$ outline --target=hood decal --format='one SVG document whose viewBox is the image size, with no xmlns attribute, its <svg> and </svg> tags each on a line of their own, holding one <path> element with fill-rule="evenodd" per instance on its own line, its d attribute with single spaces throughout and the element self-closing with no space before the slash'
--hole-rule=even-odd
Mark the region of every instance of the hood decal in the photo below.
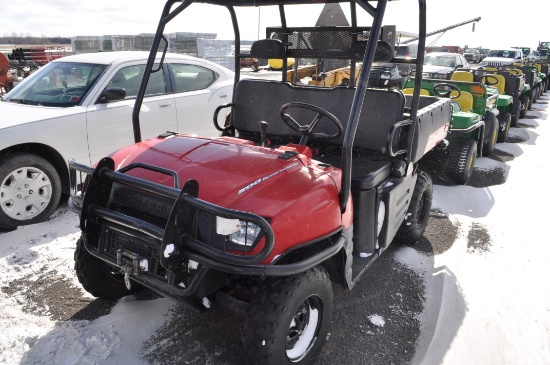
<svg viewBox="0 0 550 365">
<path fill-rule="evenodd" d="M 248 190 L 264 181 L 265 181 L 279 174 L 280 173 L 285 171 L 293 167 L 299 165 L 297 164 L 299 163 L 295 162 L 273 173 L 262 178 L 260 178 L 240 189 L 238 191 L 237 195 L 240 195 Z"/>
</svg>

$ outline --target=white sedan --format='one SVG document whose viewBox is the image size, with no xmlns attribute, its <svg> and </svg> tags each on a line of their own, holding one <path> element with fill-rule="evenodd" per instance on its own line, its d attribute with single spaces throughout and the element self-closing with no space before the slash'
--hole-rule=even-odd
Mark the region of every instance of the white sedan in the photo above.
<svg viewBox="0 0 550 365">
<path fill-rule="evenodd" d="M 73 158 L 78 162 L 90 165 L 117 149 L 133 143 L 132 112 L 149 52 L 99 52 L 65 57 L 49 63 L 31 75 L 3 97 L 0 106 L 0 228 L 8 229 L 45 220 L 54 212 L 63 194 L 68 194 L 68 160 Z M 150 138 L 168 131 L 213 136 L 219 135 L 213 124 L 214 111 L 219 105 L 231 102 L 235 75 L 231 70 L 203 59 L 168 53 L 158 71 L 153 73 L 149 80 L 140 114 L 142 139 Z M 119 100 L 108 98 L 118 94 Z M 120 93 L 121 88 L 125 89 L 125 95 Z"/>
</svg>

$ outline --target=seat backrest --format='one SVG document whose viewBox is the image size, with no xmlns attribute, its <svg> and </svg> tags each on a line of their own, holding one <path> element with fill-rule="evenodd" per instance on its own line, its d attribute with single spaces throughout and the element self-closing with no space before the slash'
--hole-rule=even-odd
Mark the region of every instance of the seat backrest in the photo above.
<svg viewBox="0 0 550 365">
<path fill-rule="evenodd" d="M 414 92 L 414 88 L 406 88 L 402 90 L 403 93 L 407 95 L 412 95 Z M 430 96 L 430 94 L 428 90 L 426 89 L 420 89 L 420 95 L 426 96 Z"/>
<path fill-rule="evenodd" d="M 462 111 L 467 112 L 471 111 L 473 107 L 474 100 L 472 94 L 466 91 L 461 91 L 460 95 L 458 97 L 454 97 L 457 95 L 457 91 L 452 90 L 450 95 L 454 102 L 457 102 L 460 106 Z"/>
<path fill-rule="evenodd" d="M 264 39 L 262 40 L 257 40 L 251 45 L 250 54 L 252 57 L 270 59 L 280 59 L 285 58 L 286 54 L 286 50 L 283 44 L 280 40 L 274 39 Z"/>
<path fill-rule="evenodd" d="M 496 78 L 498 80 L 496 84 L 492 85 L 493 86 L 497 88 L 500 94 L 505 94 L 505 85 L 506 83 L 505 78 L 503 75 L 495 74 L 491 74 L 491 76 Z M 491 81 L 495 81 L 489 77 L 488 79 Z"/>
<path fill-rule="evenodd" d="M 268 138 L 279 138 L 287 143 L 292 140 L 299 141 L 300 134 L 287 126 L 282 120 L 279 113 L 282 105 L 291 102 L 302 102 L 321 107 L 335 116 L 342 124 L 345 131 L 355 91 L 355 89 L 344 87 L 326 88 L 292 85 L 288 83 L 256 79 L 241 79 L 237 85 L 234 98 L 234 104 L 231 112 L 233 127 L 245 136 L 254 135 L 258 136 L 260 131 L 259 122 L 264 121 L 269 124 L 267 131 Z M 394 124 L 402 120 L 404 111 L 405 97 L 401 92 L 395 90 L 367 89 L 354 141 L 354 147 L 370 152 L 381 153 L 387 152 L 389 134 Z M 308 110 L 302 109 L 293 109 L 289 114 L 302 125 L 311 123 L 316 114 Z M 331 123 L 322 121 L 314 132 L 334 134 L 335 130 Z M 343 141 L 343 135 L 336 139 L 325 141 L 330 145 L 341 146 Z"/>
<path fill-rule="evenodd" d="M 456 71 L 452 73 L 451 80 L 460 81 L 470 82 L 474 82 L 474 77 L 473 73 L 466 71 Z"/>
</svg>

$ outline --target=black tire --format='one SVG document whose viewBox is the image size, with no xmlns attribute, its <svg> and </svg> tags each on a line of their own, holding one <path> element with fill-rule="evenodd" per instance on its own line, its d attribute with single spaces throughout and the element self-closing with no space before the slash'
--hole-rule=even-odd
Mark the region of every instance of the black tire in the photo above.
<svg viewBox="0 0 550 365">
<path fill-rule="evenodd" d="M 475 140 L 467 139 L 457 140 L 451 150 L 448 159 L 446 170 L 448 176 L 458 185 L 466 185 L 472 174 L 474 165 L 477 155 L 477 144 Z"/>
<path fill-rule="evenodd" d="M 526 96 L 521 97 L 521 105 L 520 114 L 520 118 L 525 118 L 527 110 L 529 109 L 529 97 L 525 95 Z M 516 125 L 517 127 L 517 124 Z"/>
<path fill-rule="evenodd" d="M 483 150 L 483 156 L 489 156 L 493 154 L 497 142 L 498 132 L 498 120 L 494 117 L 493 117 L 485 122 L 485 132 Z"/>
<path fill-rule="evenodd" d="M 332 286 L 328 275 L 322 267 L 316 267 L 303 273 L 287 277 L 277 278 L 268 278 L 261 286 L 257 294 L 252 301 L 243 324 L 242 341 L 246 359 L 248 363 L 265 365 L 304 364 L 313 364 L 325 340 L 331 320 L 333 308 L 333 295 Z M 300 344 L 300 340 L 306 343 Z"/>
<path fill-rule="evenodd" d="M 510 126 L 513 127 L 517 127 L 518 122 L 520 117 L 521 109 L 521 102 L 522 101 L 518 102 L 516 107 L 513 111 L 511 115 L 511 121 Z"/>
<path fill-rule="evenodd" d="M 509 131 L 511 124 L 511 115 L 509 112 L 505 112 L 498 115 L 498 129 L 497 142 L 506 142 L 508 137 Z"/>
<path fill-rule="evenodd" d="M 430 175 L 418 169 L 417 174 L 418 176 L 410 203 L 407 212 L 405 219 L 401 225 L 395 237 L 396 242 L 404 244 L 412 244 L 417 242 L 423 235 L 427 225 L 433 197 L 433 185 Z"/>
<path fill-rule="evenodd" d="M 58 206 L 61 195 L 61 180 L 54 166 L 42 157 L 30 153 L 16 152 L 0 157 L 0 228 L 9 229 L 14 229 L 19 226 L 41 222 L 50 217 Z"/>
<path fill-rule="evenodd" d="M 528 104 L 527 111 L 532 109 L 533 104 L 535 101 L 535 97 L 534 95 L 536 90 L 534 88 L 531 92 L 530 97 L 529 95 L 529 100 Z"/>
<path fill-rule="evenodd" d="M 114 272 L 113 268 L 104 262 L 90 254 L 83 245 L 82 238 L 79 238 L 76 243 L 76 247 L 74 255 L 75 267 L 76 274 L 79 281 L 85 290 L 94 296 L 103 299 L 118 299 L 128 295 L 132 294 L 141 288 L 139 284 L 132 282 L 131 290 L 127 290 L 124 280 L 123 274 Z"/>
</svg>

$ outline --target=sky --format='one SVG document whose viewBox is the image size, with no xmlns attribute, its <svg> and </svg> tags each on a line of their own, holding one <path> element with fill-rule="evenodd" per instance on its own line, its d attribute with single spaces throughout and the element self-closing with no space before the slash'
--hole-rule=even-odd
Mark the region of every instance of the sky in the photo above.
<svg viewBox="0 0 550 365">
<path fill-rule="evenodd" d="M 69 37 L 91 35 L 115 35 L 147 33 L 154 33 L 164 4 L 162 1 L 126 0 L 99 0 L 84 2 L 61 0 L 46 0 L 40 1 L 19 0 L 5 2 L 2 6 L 3 17 L 0 23 L 0 36 L 9 35 L 13 33 L 36 36 L 60 36 Z M 455 2 L 440 0 L 427 0 L 427 32 L 433 31 L 479 17 L 480 21 L 475 23 L 475 33 L 470 24 L 447 31 L 438 41 L 437 36 L 428 37 L 427 44 L 432 42 L 436 45 L 482 46 L 486 48 L 496 48 L 514 46 L 536 47 L 539 41 L 550 41 L 548 26 L 548 8 L 544 6 L 540 0 L 524 0 L 516 7 L 510 7 L 499 1 L 493 0 L 478 1 L 466 0 Z M 232 39 L 232 35 L 228 13 L 225 9 L 213 9 L 211 5 L 193 4 L 176 19 L 174 25 L 167 28 L 167 32 L 199 32 L 218 33 L 218 39 Z M 257 31 L 268 26 L 280 26 L 277 9 L 268 9 L 246 8 L 238 13 L 239 19 L 243 19 L 241 30 L 242 39 L 255 40 L 264 37 L 263 31 Z M 391 1 L 388 6 L 385 23 L 396 25 L 398 30 L 409 32 L 416 32 L 418 2 L 413 0 Z M 289 26 L 314 26 L 323 6 L 319 4 L 318 11 L 303 11 L 303 7 L 295 6 L 288 10 Z M 546 35 L 547 39 L 537 38 Z M 358 13 L 364 13 L 359 7 Z"/>
<path fill-rule="evenodd" d="M 496 147 L 511 159 L 503 161 L 482 157 L 476 160 L 473 173 L 483 173 L 497 168 L 507 172 L 505 184 L 481 188 L 466 186 L 446 186 L 434 185 L 433 208 L 445 213 L 459 230 L 458 236 L 450 249 L 441 254 L 429 256 L 410 247 L 403 247 L 394 254 L 397 260 L 423 276 L 426 289 L 421 335 L 412 365 L 458 365 L 469 364 L 504 365 L 550 364 L 550 291 L 547 286 L 550 275 L 550 246 L 548 242 L 548 219 L 544 212 L 550 204 L 550 197 L 546 192 L 549 160 L 543 156 L 550 156 L 550 124 L 549 111 L 550 91 L 520 121 L 520 128 L 511 128 L 509 138 L 515 143 L 498 143 Z M 134 295 L 118 300 L 110 313 L 93 320 L 53 321 L 48 305 L 38 305 L 32 314 L 28 312 L 27 292 L 40 276 L 50 280 L 39 284 L 44 288 L 60 278 L 76 288 L 80 287 L 73 270 L 74 244 L 79 235 L 78 216 L 62 207 L 46 222 L 22 227 L 10 232 L 0 232 L 0 329 L 0 364 L 57 364 L 146 365 L 139 352 L 151 334 L 171 319 L 173 303 L 169 299 L 137 300 Z M 484 227 L 491 242 L 489 249 L 481 254 L 468 254 L 468 233 L 474 227 Z M 5 290 L 12 282 L 28 281 L 29 287 L 20 288 L 7 295 Z M 372 315 L 369 321 L 380 327 L 392 318 Z M 160 342 L 147 351 L 160 351 L 166 343 Z M 181 337 L 191 342 L 193 327 Z M 215 353 L 207 363 L 217 365 Z M 91 298 L 89 294 L 82 291 L 82 297 Z"/>
</svg>

